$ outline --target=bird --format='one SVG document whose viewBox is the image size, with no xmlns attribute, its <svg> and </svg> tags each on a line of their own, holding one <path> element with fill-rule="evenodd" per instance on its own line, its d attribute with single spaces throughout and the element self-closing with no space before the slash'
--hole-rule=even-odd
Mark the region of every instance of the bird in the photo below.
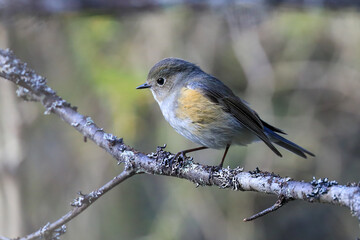
<svg viewBox="0 0 360 240">
<path fill-rule="evenodd" d="M 154 65 L 149 71 L 146 82 L 135 89 L 150 89 L 154 98 L 158 104 L 165 119 L 178 133 L 195 143 L 201 146 L 180 151 L 174 156 L 175 160 L 180 154 L 184 156 L 188 153 L 208 148 L 215 149 L 225 149 L 222 159 L 218 167 L 222 168 L 225 159 L 229 149 L 232 144 L 245 146 L 253 142 L 263 141 L 277 156 L 282 157 L 282 155 L 274 145 L 275 144 L 290 151 L 299 156 L 305 158 L 309 155 L 314 157 L 315 155 L 309 151 L 279 135 L 286 134 L 283 130 L 273 126 L 261 119 L 257 112 L 250 108 L 249 104 L 234 94 L 232 90 L 221 81 L 215 77 L 203 71 L 200 67 L 195 64 L 182 59 L 172 57 L 163 59 Z"/>
</svg>

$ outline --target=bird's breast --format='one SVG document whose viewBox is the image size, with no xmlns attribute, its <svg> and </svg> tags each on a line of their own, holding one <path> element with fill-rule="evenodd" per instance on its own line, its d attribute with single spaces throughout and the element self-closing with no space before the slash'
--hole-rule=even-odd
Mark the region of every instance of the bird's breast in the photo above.
<svg viewBox="0 0 360 240">
<path fill-rule="evenodd" d="M 183 87 L 180 91 L 177 102 L 177 105 L 175 113 L 176 117 L 182 120 L 190 120 L 194 124 L 198 125 L 199 127 L 203 126 L 223 120 L 225 112 L 223 110 L 220 105 L 216 104 L 217 103 L 212 102 L 200 92 L 196 90 Z"/>
</svg>

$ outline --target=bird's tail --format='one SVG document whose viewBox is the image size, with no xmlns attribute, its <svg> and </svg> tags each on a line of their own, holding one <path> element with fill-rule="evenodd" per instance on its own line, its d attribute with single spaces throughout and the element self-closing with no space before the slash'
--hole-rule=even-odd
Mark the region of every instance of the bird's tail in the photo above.
<svg viewBox="0 0 360 240">
<path fill-rule="evenodd" d="M 266 127 L 264 127 L 265 132 L 267 133 L 272 142 L 304 158 L 307 158 L 306 154 L 307 154 L 314 157 L 315 155 L 307 150 L 292 142 L 279 135 L 272 130 Z"/>
</svg>

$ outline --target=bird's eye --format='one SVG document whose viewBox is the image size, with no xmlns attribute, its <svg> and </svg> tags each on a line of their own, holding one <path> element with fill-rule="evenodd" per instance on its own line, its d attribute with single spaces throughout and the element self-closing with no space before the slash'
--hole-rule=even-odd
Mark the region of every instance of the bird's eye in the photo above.
<svg viewBox="0 0 360 240">
<path fill-rule="evenodd" d="M 161 86 L 165 84 L 166 80 L 163 78 L 159 78 L 156 80 L 157 84 Z"/>
</svg>

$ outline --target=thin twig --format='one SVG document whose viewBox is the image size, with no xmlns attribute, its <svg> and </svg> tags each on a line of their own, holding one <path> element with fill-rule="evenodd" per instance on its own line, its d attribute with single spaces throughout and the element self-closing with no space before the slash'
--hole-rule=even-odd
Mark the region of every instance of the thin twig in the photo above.
<svg viewBox="0 0 360 240">
<path fill-rule="evenodd" d="M 270 207 L 260 212 L 255 214 L 248 218 L 245 218 L 243 221 L 245 222 L 254 220 L 267 214 L 271 212 L 273 212 L 277 210 L 286 204 L 289 201 L 283 196 L 285 195 L 280 195 L 277 201 Z"/>
<path fill-rule="evenodd" d="M 41 238 L 48 239 L 55 239 L 62 234 L 66 232 L 66 227 L 63 225 L 65 224 L 80 214 L 98 199 L 102 196 L 107 192 L 119 184 L 135 174 L 134 170 L 130 168 L 124 168 L 126 169 L 116 177 L 98 189 L 93 191 L 86 195 L 79 193 L 80 196 L 74 200 L 71 204 L 74 208 L 66 214 L 57 220 L 52 223 L 48 223 L 37 231 L 22 238 L 16 238 L 16 240 L 28 240 Z"/>
</svg>

